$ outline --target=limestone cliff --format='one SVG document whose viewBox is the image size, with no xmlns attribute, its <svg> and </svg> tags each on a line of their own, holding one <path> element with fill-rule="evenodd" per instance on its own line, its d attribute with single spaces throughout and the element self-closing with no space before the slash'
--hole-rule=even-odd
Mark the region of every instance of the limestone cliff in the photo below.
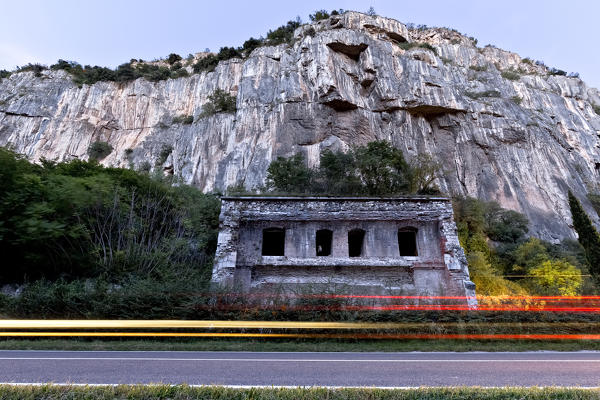
<svg viewBox="0 0 600 400">
<path fill-rule="evenodd" d="M 65 71 L 45 71 L 37 78 L 32 71 L 14 74 L 0 82 L 0 143 L 35 159 L 56 159 L 85 158 L 89 144 L 99 140 L 109 142 L 115 150 L 102 161 L 106 165 L 139 167 L 144 162 L 208 191 L 238 184 L 251 188 L 262 185 L 271 159 L 302 151 L 314 165 L 322 148 L 337 149 L 378 139 L 389 140 L 410 158 L 425 151 L 434 155 L 443 165 L 438 184 L 447 193 L 498 201 L 502 206 L 525 213 L 530 219 L 533 233 L 550 240 L 573 236 L 566 191 L 572 189 L 596 219 L 585 195 L 596 188 L 600 164 L 599 144 L 600 120 L 593 107 L 600 103 L 600 91 L 588 87 L 579 78 L 551 75 L 547 68 L 495 47 L 478 48 L 471 39 L 447 29 L 409 29 L 398 21 L 351 12 L 296 29 L 294 44 L 258 48 L 245 60 L 233 59 L 219 63 L 215 71 L 153 83 L 140 79 L 127 83 L 101 82 L 79 88 Z M 237 96 L 237 112 L 201 117 L 202 107 L 217 87 Z M 194 115 L 193 124 L 173 123 L 174 116 Z"/>
</svg>

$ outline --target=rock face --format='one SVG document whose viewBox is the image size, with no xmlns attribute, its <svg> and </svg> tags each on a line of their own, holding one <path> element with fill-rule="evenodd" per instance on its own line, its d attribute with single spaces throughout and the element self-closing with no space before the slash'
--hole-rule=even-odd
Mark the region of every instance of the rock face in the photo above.
<svg viewBox="0 0 600 400">
<path fill-rule="evenodd" d="M 390 198 L 264 197 L 223 197 L 222 202 L 219 237 L 212 277 L 213 284 L 258 293 L 281 292 L 298 294 L 310 289 L 322 294 L 337 286 L 340 290 L 362 295 L 423 296 L 453 296 L 461 303 L 476 306 L 475 285 L 470 281 L 466 258 L 459 242 L 450 199 L 427 197 Z"/>
<path fill-rule="evenodd" d="M 477 48 L 471 39 L 447 29 L 410 30 L 395 20 L 349 12 L 296 29 L 294 44 L 258 48 L 245 60 L 233 59 L 219 63 L 215 71 L 153 83 L 141 79 L 128 83 L 103 82 L 77 87 L 65 71 L 45 71 L 37 78 L 32 71 L 14 74 L 0 82 L 0 143 L 35 159 L 57 159 L 85 158 L 90 142 L 99 141 L 110 142 L 114 151 L 101 161 L 106 165 L 148 167 L 171 173 L 207 192 L 241 184 L 250 189 L 263 185 L 269 163 L 274 158 L 302 151 L 311 165 L 318 163 L 319 151 L 325 148 L 340 149 L 378 139 L 389 140 L 410 158 L 422 152 L 430 153 L 444 165 L 437 183 L 448 195 L 466 195 L 499 202 L 503 207 L 523 212 L 530 218 L 532 233 L 550 241 L 573 236 L 566 194 L 569 188 L 582 200 L 589 214 L 597 218 L 585 196 L 589 190 L 596 190 L 600 163 L 599 149 L 600 117 L 593 108 L 600 103 L 600 93 L 577 78 L 550 75 L 546 67 L 533 64 L 512 53 L 492 47 Z M 237 112 L 202 117 L 202 107 L 217 88 L 237 96 Z M 173 123 L 173 117 L 193 114 L 193 124 Z M 417 45 L 427 43 L 436 51 Z"/>
</svg>

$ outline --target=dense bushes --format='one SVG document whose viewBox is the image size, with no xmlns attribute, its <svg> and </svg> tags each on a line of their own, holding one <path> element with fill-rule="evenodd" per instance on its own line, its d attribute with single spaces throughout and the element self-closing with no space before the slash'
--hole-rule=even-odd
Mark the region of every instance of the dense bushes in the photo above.
<svg viewBox="0 0 600 400">
<path fill-rule="evenodd" d="M 84 67 L 77 63 L 72 61 L 58 60 L 58 62 L 50 67 L 52 70 L 64 70 L 70 73 L 73 77 L 73 81 L 78 85 L 87 84 L 93 84 L 100 81 L 127 82 L 140 78 L 144 78 L 154 82 L 171 78 L 176 78 L 187 75 L 187 72 L 178 61 L 169 67 L 145 63 L 136 63 L 132 62 L 119 65 L 115 70 L 106 67 L 92 66 L 87 65 Z"/>
<path fill-rule="evenodd" d="M 472 280 L 477 284 L 477 294 L 484 295 L 530 294 L 535 295 L 574 295 L 593 292 L 595 288 L 591 281 L 584 282 L 582 278 L 588 270 L 583 249 L 577 242 L 566 240 L 559 244 L 552 244 L 526 235 L 528 231 L 528 221 L 523 215 L 514 211 L 502 209 L 496 202 L 485 202 L 471 198 L 457 198 L 454 202 L 455 215 L 461 244 L 465 250 L 468 260 Z"/>
<path fill-rule="evenodd" d="M 34 72 L 35 76 L 39 77 L 40 75 L 41 77 L 41 72 L 48 69 L 46 66 L 38 63 L 33 64 L 29 62 L 29 64 L 19 67 L 17 67 L 16 72 L 25 72 L 29 71 Z"/>
<path fill-rule="evenodd" d="M 169 66 L 157 65 L 135 60 L 120 65 L 114 70 L 109 68 L 89 65 L 84 66 L 72 61 L 59 60 L 49 68 L 56 70 L 65 70 L 73 76 L 73 81 L 78 85 L 95 83 L 101 81 L 126 82 L 140 78 L 146 79 L 153 82 L 169 79 L 173 79 L 187 76 L 189 72 L 181 65 L 182 57 L 172 52 L 165 60 Z M 291 44 L 293 40 L 293 32 L 303 24 L 299 18 L 291 21 L 273 30 L 268 31 L 265 38 L 251 38 L 245 41 L 241 47 L 222 47 L 217 54 L 207 54 L 196 61 L 192 66 L 194 73 L 214 71 L 219 62 L 231 59 L 248 57 L 252 51 L 261 46 L 270 45 Z M 29 64 L 17 69 L 17 72 L 28 71 L 34 71 L 36 76 L 40 76 L 42 71 L 48 67 L 38 64 Z M 314 21 L 342 13 L 341 9 L 330 14 L 323 10 L 316 12 L 309 17 Z M 10 75 L 9 71 L 0 71 L 0 79 Z M 193 56 L 187 60 L 193 60 Z"/>
<path fill-rule="evenodd" d="M 325 150 L 321 154 L 319 168 L 308 168 L 301 153 L 288 158 L 279 157 L 268 167 L 267 184 L 269 188 L 278 192 L 298 194 L 354 195 L 390 195 L 414 193 L 423 194 L 434 194 L 439 192 L 433 183 L 438 167 L 430 157 L 422 156 L 409 163 L 405 160 L 401 150 L 394 148 L 386 141 L 375 141 L 363 146 L 356 147 L 346 152 Z"/>
<path fill-rule="evenodd" d="M 36 165 L 5 149 L 0 149 L 0 249 L 3 259 L 0 275 L 1 282 L 21 282 L 42 279 L 54 280 L 60 278 L 68 280 L 84 278 L 100 278 L 109 282 L 119 282 L 132 276 L 163 277 L 176 271 L 195 270 L 202 267 L 215 249 L 219 201 L 214 196 L 206 195 L 189 186 L 174 186 L 128 169 L 105 168 L 94 162 L 73 161 L 64 163 L 43 162 Z"/>
<path fill-rule="evenodd" d="M 173 118 L 172 121 L 175 124 L 187 124 L 185 125 L 192 124 L 194 120 L 194 119 L 193 115 L 189 115 L 181 114 L 183 115 L 179 115 Z"/>
</svg>

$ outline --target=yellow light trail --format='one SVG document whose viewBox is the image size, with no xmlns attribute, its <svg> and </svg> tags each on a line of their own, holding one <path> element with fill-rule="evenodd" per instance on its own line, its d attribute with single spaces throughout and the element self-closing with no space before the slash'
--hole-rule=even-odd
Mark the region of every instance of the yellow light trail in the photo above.
<svg viewBox="0 0 600 400">
<path fill-rule="evenodd" d="M 207 320 L 0 320 L 0 329 L 154 329 L 159 328 L 215 329 L 326 329 L 361 330 L 380 330 L 441 327 L 447 328 L 456 327 L 490 327 L 490 323 L 470 322 L 466 323 L 454 322 L 435 323 L 431 322 L 405 322 L 383 323 L 361 322 L 321 322 L 299 321 L 229 321 Z M 535 322 L 501 322 L 492 324 L 496 327 L 538 327 L 542 326 L 579 327 L 586 326 L 600 328 L 600 322 L 545 322 L 541 323 Z"/>
<path fill-rule="evenodd" d="M 165 328 L 196 328 L 229 329 L 393 329 L 402 326 L 402 324 L 394 323 L 331 322 L 289 321 L 243 321 L 195 320 L 0 320 L 0 329 L 115 329 L 119 328 L 138 329 Z"/>
</svg>

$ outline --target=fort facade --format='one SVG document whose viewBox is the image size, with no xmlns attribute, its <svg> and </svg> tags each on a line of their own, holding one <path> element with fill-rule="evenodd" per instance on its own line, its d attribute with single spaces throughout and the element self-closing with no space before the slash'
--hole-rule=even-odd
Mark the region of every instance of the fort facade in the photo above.
<svg viewBox="0 0 600 400">
<path fill-rule="evenodd" d="M 296 291 L 309 285 L 313 290 L 324 289 L 335 285 L 355 294 L 407 296 L 441 296 L 464 297 L 467 304 L 475 304 L 475 285 L 470 281 L 466 258 L 459 242 L 450 199 L 442 197 L 395 197 L 391 198 L 339 197 L 245 197 L 223 197 L 220 218 L 220 230 L 212 277 L 213 284 L 249 292 L 263 292 L 273 290 Z"/>
</svg>

